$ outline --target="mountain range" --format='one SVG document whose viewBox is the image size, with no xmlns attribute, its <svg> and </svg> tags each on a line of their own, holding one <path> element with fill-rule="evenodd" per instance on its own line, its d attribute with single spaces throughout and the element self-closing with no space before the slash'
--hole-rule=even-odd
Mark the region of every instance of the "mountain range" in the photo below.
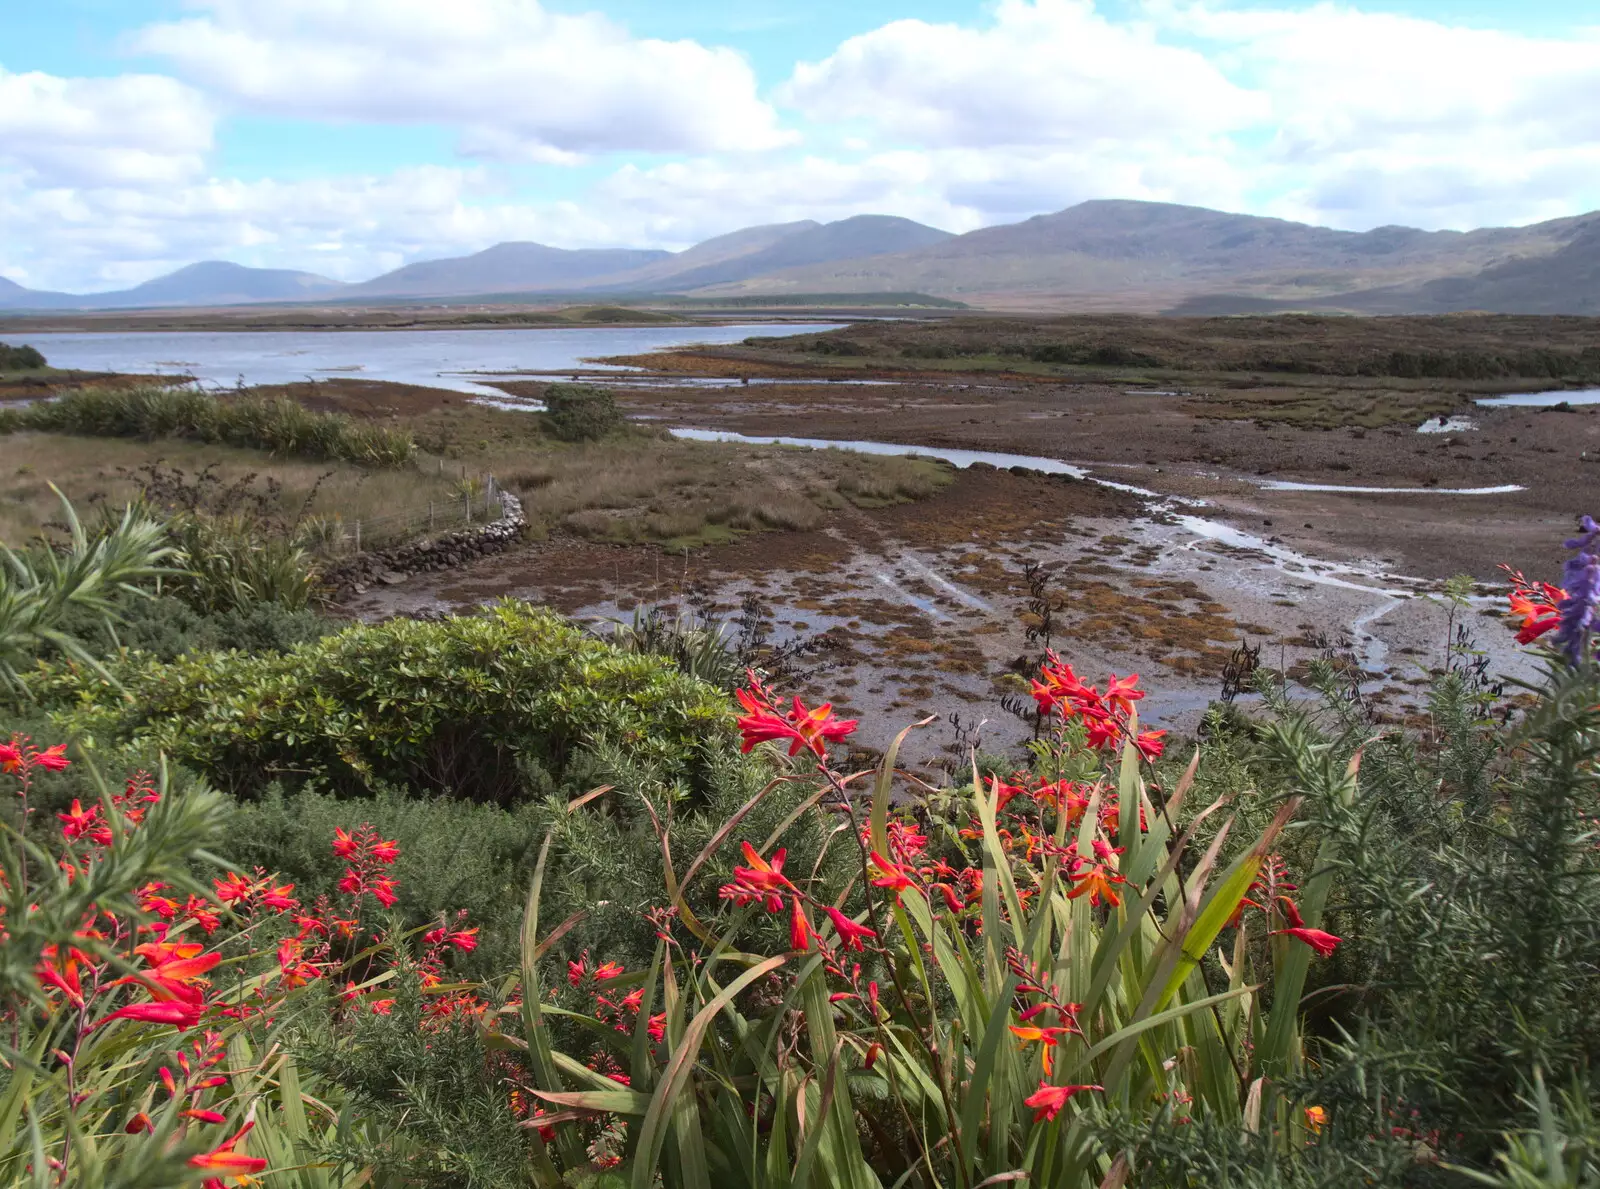
<svg viewBox="0 0 1600 1189">
<path fill-rule="evenodd" d="M 1430 232 L 1396 225 L 1358 232 L 1171 204 L 1099 199 L 1019 222 L 955 235 L 902 218 L 866 215 L 825 224 L 811 220 L 746 228 L 675 253 L 643 249 L 563 249 L 522 242 L 501 243 L 472 255 L 413 263 L 360 284 L 345 284 L 309 273 L 204 261 L 123 291 L 81 295 L 32 291 L 0 277 L 0 309 L 102 309 L 285 302 L 330 303 L 484 297 L 687 295 L 708 298 L 920 292 L 996 309 L 1097 310 L 1207 314 L 1306 309 L 1382 314 L 1480 310 L 1519 313 L 1600 314 L 1600 211 L 1524 227 Z"/>
</svg>

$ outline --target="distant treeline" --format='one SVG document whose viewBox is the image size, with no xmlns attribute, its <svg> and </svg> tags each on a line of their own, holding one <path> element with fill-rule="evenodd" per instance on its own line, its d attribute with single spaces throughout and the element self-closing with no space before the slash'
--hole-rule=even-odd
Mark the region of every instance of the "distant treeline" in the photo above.
<svg viewBox="0 0 1600 1189">
<path fill-rule="evenodd" d="M 417 448 L 410 432 L 355 420 L 347 415 L 312 411 L 290 399 L 240 395 L 221 398 L 194 389 L 148 387 L 84 388 L 21 408 L 0 410 L 0 435 L 30 430 L 91 436 L 144 439 L 178 438 L 263 450 L 277 454 L 385 467 L 402 465 L 413 458 Z"/>
<path fill-rule="evenodd" d="M 42 369 L 47 366 L 46 358 L 35 348 L 29 345 L 13 346 L 0 342 L 0 372 Z"/>
</svg>

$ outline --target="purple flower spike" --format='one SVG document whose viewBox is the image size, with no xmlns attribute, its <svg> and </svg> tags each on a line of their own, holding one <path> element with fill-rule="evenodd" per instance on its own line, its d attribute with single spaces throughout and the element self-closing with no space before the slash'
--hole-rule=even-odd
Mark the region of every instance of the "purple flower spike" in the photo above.
<svg viewBox="0 0 1600 1189">
<path fill-rule="evenodd" d="M 1600 538 L 1600 524 L 1587 515 L 1582 518 L 1579 536 L 1565 541 L 1565 548 L 1578 551 L 1564 564 L 1562 585 L 1568 595 L 1557 606 L 1561 621 L 1557 637 L 1559 646 L 1573 665 L 1580 664 L 1589 652 L 1588 642 L 1600 607 L 1600 552 L 1596 549 Z"/>
</svg>

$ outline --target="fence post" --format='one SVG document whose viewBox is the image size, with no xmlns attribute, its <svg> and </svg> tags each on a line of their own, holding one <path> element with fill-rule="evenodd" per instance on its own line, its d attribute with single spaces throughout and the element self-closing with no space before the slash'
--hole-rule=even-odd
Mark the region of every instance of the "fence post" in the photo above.
<svg viewBox="0 0 1600 1189">
<path fill-rule="evenodd" d="M 361 522 L 358 518 L 355 523 L 355 550 L 358 555 L 361 551 Z"/>
<path fill-rule="evenodd" d="M 463 500 L 466 522 L 469 526 L 472 522 L 472 510 L 471 506 L 470 493 L 463 491 Z"/>
<path fill-rule="evenodd" d="M 430 498 L 429 505 L 429 527 L 430 535 L 435 529 L 435 508 L 434 501 Z"/>
</svg>

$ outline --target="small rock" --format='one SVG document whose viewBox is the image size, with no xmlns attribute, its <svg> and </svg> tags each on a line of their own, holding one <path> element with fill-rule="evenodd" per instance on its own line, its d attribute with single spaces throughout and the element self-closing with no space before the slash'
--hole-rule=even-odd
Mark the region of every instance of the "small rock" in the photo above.
<svg viewBox="0 0 1600 1189">
<path fill-rule="evenodd" d="M 406 581 L 407 575 L 400 572 L 391 570 L 383 573 L 378 580 L 387 585 L 398 585 Z"/>
</svg>

